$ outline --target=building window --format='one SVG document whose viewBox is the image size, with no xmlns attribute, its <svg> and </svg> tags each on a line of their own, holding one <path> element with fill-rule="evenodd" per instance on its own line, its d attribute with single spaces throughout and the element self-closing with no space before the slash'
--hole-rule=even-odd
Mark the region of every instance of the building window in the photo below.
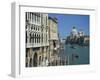
<svg viewBox="0 0 100 80">
<path fill-rule="evenodd" d="M 34 22 L 34 14 L 32 12 L 32 22 Z"/>
<path fill-rule="evenodd" d="M 28 48 L 26 48 L 26 57 L 28 57 Z"/>
<path fill-rule="evenodd" d="M 38 27 L 38 32 L 39 30 L 39 25 Z"/>
<path fill-rule="evenodd" d="M 36 21 L 36 14 L 35 12 L 34 19 L 35 17 L 35 23 Z"/>
<path fill-rule="evenodd" d="M 33 14 L 33 17 L 32 18 L 34 24 L 34 12 Z"/>
<path fill-rule="evenodd" d="M 56 46 L 56 44 L 54 40 L 53 43 L 54 49 Z"/>
<path fill-rule="evenodd" d="M 33 28 L 33 24 L 31 27 L 31 31 Z"/>
<path fill-rule="evenodd" d="M 26 20 L 25 21 L 27 22 L 27 11 L 25 14 L 25 18 Z"/>
<path fill-rule="evenodd" d="M 35 44 L 36 42 L 36 33 L 35 35 Z"/>
<path fill-rule="evenodd" d="M 37 22 L 37 12 L 36 14 L 36 24 Z"/>
<path fill-rule="evenodd" d="M 32 13 L 30 11 L 30 21 L 32 21 Z"/>
<path fill-rule="evenodd" d="M 39 17 L 37 12 L 37 14 L 37 22 L 38 24 L 38 19 Z"/>
<path fill-rule="evenodd" d="M 38 42 L 38 33 L 37 35 L 37 44 Z"/>
<path fill-rule="evenodd" d="M 41 41 L 43 44 L 43 33 L 41 36 Z"/>
<path fill-rule="evenodd" d="M 39 44 L 40 42 L 40 34 L 39 36 Z"/>
<path fill-rule="evenodd" d="M 30 32 L 30 43 L 32 43 L 32 34 Z"/>
<path fill-rule="evenodd" d="M 39 15 L 39 25 L 40 23 L 40 13 Z"/>
<path fill-rule="evenodd" d="M 31 44 L 33 41 L 33 37 L 31 33 Z"/>
<path fill-rule="evenodd" d="M 29 19 L 31 22 L 31 11 L 29 14 Z"/>
<path fill-rule="evenodd" d="M 30 44 L 31 42 L 31 32 L 30 34 Z"/>
<path fill-rule="evenodd" d="M 29 12 L 27 12 L 27 13 L 28 18 L 27 16 L 28 20 L 29 22 Z"/>
<path fill-rule="evenodd" d="M 43 27 L 41 27 L 41 31 L 43 31 Z"/>
<path fill-rule="evenodd" d="M 40 55 L 39 60 L 39 65 L 41 65 L 41 62 L 42 60 Z"/>
<path fill-rule="evenodd" d="M 43 25 L 43 16 L 41 14 L 41 22 Z"/>
<path fill-rule="evenodd" d="M 27 30 L 26 32 L 26 44 L 27 42 Z"/>
<path fill-rule="evenodd" d="M 32 58 L 30 58 L 30 61 L 29 66 L 32 67 Z"/>
<path fill-rule="evenodd" d="M 34 29 L 35 31 L 35 27 L 34 25 Z"/>
</svg>

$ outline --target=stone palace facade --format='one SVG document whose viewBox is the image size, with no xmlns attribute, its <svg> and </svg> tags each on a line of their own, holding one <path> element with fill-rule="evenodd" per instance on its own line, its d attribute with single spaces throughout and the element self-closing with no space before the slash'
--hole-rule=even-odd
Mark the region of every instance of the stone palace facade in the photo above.
<svg viewBox="0 0 100 80">
<path fill-rule="evenodd" d="M 49 32 L 48 23 L 48 14 L 38 13 L 28 12 L 24 13 L 27 15 L 25 15 L 26 17 L 26 21 L 25 19 L 26 23 L 26 27 L 25 25 L 26 29 L 26 67 L 32 67 L 43 66 L 47 66 L 48 64 L 49 44 L 49 38 L 48 34 L 49 36 L 48 30 Z"/>
</svg>

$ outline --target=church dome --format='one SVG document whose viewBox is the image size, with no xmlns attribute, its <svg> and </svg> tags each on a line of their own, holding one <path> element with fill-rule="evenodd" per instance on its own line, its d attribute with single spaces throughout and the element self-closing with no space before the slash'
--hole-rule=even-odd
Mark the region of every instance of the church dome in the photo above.
<svg viewBox="0 0 100 80">
<path fill-rule="evenodd" d="M 78 32 L 76 28 L 74 26 L 71 32 L 71 33 L 73 36 L 77 36 L 78 34 Z"/>
</svg>

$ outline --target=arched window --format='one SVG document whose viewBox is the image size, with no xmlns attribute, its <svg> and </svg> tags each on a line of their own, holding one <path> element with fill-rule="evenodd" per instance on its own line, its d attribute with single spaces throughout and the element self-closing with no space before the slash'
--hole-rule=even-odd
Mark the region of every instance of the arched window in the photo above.
<svg viewBox="0 0 100 80">
<path fill-rule="evenodd" d="M 36 67 L 37 67 L 37 56 L 38 58 L 37 53 L 35 53 L 33 57 L 33 66 Z"/>
<path fill-rule="evenodd" d="M 41 65 L 42 59 L 40 55 L 39 60 L 39 65 Z"/>
<path fill-rule="evenodd" d="M 36 27 L 36 32 L 37 30 L 37 25 Z"/>
<path fill-rule="evenodd" d="M 34 38 L 35 40 L 34 32 L 33 34 L 33 44 L 34 42 Z"/>
<path fill-rule="evenodd" d="M 38 33 L 37 35 L 37 44 L 38 42 Z"/>
<path fill-rule="evenodd" d="M 43 44 L 43 32 L 41 35 L 41 40 Z"/>
<path fill-rule="evenodd" d="M 30 13 L 30 22 L 31 20 L 31 11 Z"/>
<path fill-rule="evenodd" d="M 34 29 L 35 31 L 35 27 L 34 25 Z"/>
<path fill-rule="evenodd" d="M 29 66 L 32 67 L 32 58 L 30 58 L 30 61 Z"/>
<path fill-rule="evenodd" d="M 36 32 L 35 34 L 35 44 L 36 42 Z"/>
<path fill-rule="evenodd" d="M 40 34 L 39 36 L 39 44 L 40 42 Z"/>
<path fill-rule="evenodd" d="M 26 49 L 26 57 L 28 57 L 28 53 L 29 49 L 27 47 Z"/>
<path fill-rule="evenodd" d="M 30 34 L 30 44 L 31 42 L 31 32 Z"/>
</svg>

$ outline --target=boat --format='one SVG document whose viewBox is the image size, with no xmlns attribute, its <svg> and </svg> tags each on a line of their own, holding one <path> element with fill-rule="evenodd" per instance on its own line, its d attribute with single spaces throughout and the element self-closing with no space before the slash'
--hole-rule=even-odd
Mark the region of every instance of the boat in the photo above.
<svg viewBox="0 0 100 80">
<path fill-rule="evenodd" d="M 75 46 L 71 46 L 72 49 L 76 49 L 76 47 Z"/>
<path fill-rule="evenodd" d="M 76 58 L 77 60 L 79 57 L 79 55 L 74 53 L 72 55 L 72 59 Z"/>
</svg>

